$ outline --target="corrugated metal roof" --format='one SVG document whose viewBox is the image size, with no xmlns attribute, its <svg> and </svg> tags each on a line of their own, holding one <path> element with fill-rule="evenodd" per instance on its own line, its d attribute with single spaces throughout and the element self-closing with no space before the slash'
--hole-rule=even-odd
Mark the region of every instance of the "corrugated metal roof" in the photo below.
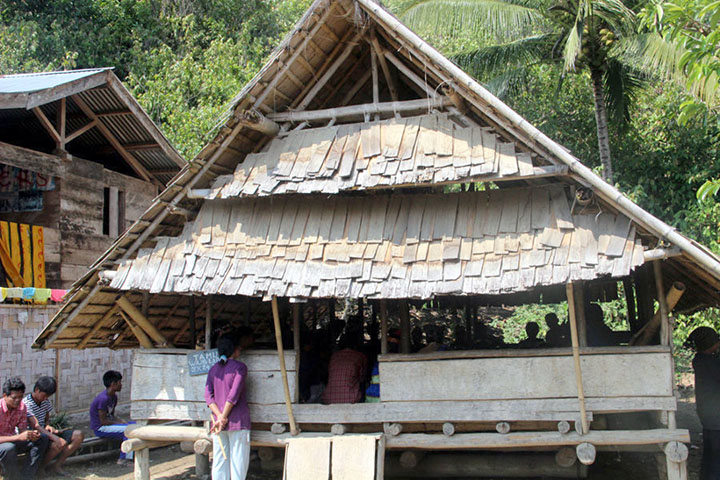
<svg viewBox="0 0 720 480">
<path fill-rule="evenodd" d="M 30 93 L 54 87 L 81 79 L 104 71 L 110 70 L 113 68 L 98 68 L 92 69 L 36 73 L 31 73 L 7 75 L 0 75 L 0 93 Z"/>
<path fill-rule="evenodd" d="M 85 127 L 90 121 L 97 121 L 96 127 L 90 129 L 71 141 L 68 150 L 71 154 L 75 152 L 90 160 L 95 160 L 92 155 L 105 156 L 108 149 L 119 150 L 113 146 L 113 138 L 128 152 L 124 155 L 134 157 L 146 172 L 137 172 L 141 177 L 147 176 L 164 185 L 178 172 L 185 162 L 142 108 L 125 88 L 108 67 L 70 71 L 23 74 L 0 76 L 0 118 L 16 126 L 23 125 L 22 133 L 27 147 L 28 140 L 34 142 L 49 135 L 36 117 L 41 113 L 48 118 L 56 118 L 61 99 L 67 98 L 67 132 L 71 133 Z M 13 143 L 8 136 L 0 136 L 3 140 Z M 92 113 L 85 112 L 82 104 L 87 105 L 86 109 Z"/>
</svg>

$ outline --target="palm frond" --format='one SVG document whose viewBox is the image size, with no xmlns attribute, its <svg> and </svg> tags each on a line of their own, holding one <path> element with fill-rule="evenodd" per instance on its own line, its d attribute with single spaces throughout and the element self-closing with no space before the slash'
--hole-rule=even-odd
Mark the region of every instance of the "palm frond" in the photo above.
<svg viewBox="0 0 720 480">
<path fill-rule="evenodd" d="M 475 38 L 495 41 L 513 39 L 538 30 L 544 25 L 545 19 L 541 10 L 534 8 L 529 0 L 525 0 L 525 4 L 502 0 L 418 0 L 399 13 L 400 18 L 418 32 L 442 32 L 448 36 L 469 35 Z"/>
<path fill-rule="evenodd" d="M 636 25 L 636 17 L 633 11 L 628 8 L 621 0 L 594 0 L 592 3 L 592 15 L 603 20 L 617 36 L 628 36 L 634 34 Z"/>
<path fill-rule="evenodd" d="M 610 59 L 606 62 L 606 66 L 603 78 L 604 84 L 606 106 L 610 117 L 615 125 L 622 129 L 627 125 L 630 119 L 630 106 L 635 103 L 636 95 L 646 84 L 645 80 L 641 74 L 627 65 L 616 59 Z"/>
<path fill-rule="evenodd" d="M 508 70 L 545 61 L 550 57 L 552 48 L 557 36 L 552 34 L 527 36 L 515 41 L 458 53 L 450 58 L 467 71 L 482 81 L 491 76 L 501 75 Z"/>
<path fill-rule="evenodd" d="M 501 99 L 512 97 L 525 90 L 532 84 L 531 80 L 532 74 L 532 65 L 522 65 L 515 68 L 508 69 L 484 83 L 484 86 L 497 97 Z"/>
<path fill-rule="evenodd" d="M 671 80 L 683 85 L 687 78 L 682 69 L 681 60 L 686 51 L 683 47 L 667 40 L 655 32 L 648 32 L 621 39 L 613 49 L 613 55 L 623 62 L 648 75 L 663 80 Z"/>
<path fill-rule="evenodd" d="M 568 72 L 575 71 L 575 62 L 581 50 L 582 39 L 581 34 L 583 26 L 581 22 L 576 22 L 570 30 L 565 41 L 563 52 L 564 71 Z"/>
</svg>

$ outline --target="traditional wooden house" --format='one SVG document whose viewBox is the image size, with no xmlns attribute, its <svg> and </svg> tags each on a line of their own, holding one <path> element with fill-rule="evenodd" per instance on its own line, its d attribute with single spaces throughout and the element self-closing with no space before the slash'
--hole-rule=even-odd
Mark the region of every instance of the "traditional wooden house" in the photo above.
<svg viewBox="0 0 720 480">
<path fill-rule="evenodd" d="M 90 389 L 84 380 L 88 377 L 96 378 L 112 365 L 130 361 L 131 354 L 105 351 L 46 353 L 33 352 L 30 345 L 48 319 L 54 315 L 65 291 L 125 229 L 137 220 L 154 198 L 186 163 L 109 68 L 0 76 L 0 285 L 3 289 L 0 317 L 1 339 L 0 379 L 19 374 L 29 384 L 40 375 L 56 375 L 59 379 L 58 407 L 65 409 L 86 408 Z"/>
<path fill-rule="evenodd" d="M 36 340 L 36 348 L 136 348 L 131 412 L 136 420 L 207 420 L 196 354 L 191 352 L 205 332 L 205 347 L 210 347 L 215 326 L 247 324 L 258 330 L 274 322 L 279 357 L 255 349 L 244 356 L 251 372 L 248 392 L 253 420 L 252 442 L 261 447 L 281 446 L 287 438 L 320 438 L 316 451 L 334 456 L 351 452 L 340 440 L 330 454 L 327 435 L 349 431 L 377 433 L 377 463 L 366 462 L 365 478 L 382 478 L 384 451 L 405 451 L 403 465 L 417 464 L 416 450 L 534 450 L 557 453 L 556 458 L 508 454 L 490 459 L 424 457 L 415 475 L 439 469 L 447 476 L 491 471 L 497 477 L 529 462 L 546 475 L 575 476 L 594 460 L 596 449 L 617 448 L 665 452 L 668 479 L 685 478 L 688 431 L 677 428 L 670 309 L 696 310 L 719 303 L 720 263 L 713 254 L 640 208 L 478 84 L 372 0 L 318 0 L 237 98 L 216 136 L 75 286 L 67 303 Z M 333 320 L 335 301 L 349 299 L 365 304 L 358 312 L 378 318 L 380 333 L 369 329 L 370 343 L 379 343 L 380 402 L 346 405 L 307 404 L 298 402 L 301 332 L 309 324 L 302 312 L 326 304 Z M 430 301 L 465 307 L 467 326 L 474 329 L 478 307 L 568 300 L 572 347 L 524 350 L 482 349 L 409 354 L 409 308 L 427 309 Z M 621 283 L 627 300 L 632 346 L 595 346 L 584 307 Z M 143 467 L 149 441 L 203 439 L 202 429 L 143 426 L 133 431 L 127 448 L 143 448 L 136 465 Z M 401 353 L 388 352 L 387 334 L 390 323 L 400 326 Z M 650 421 L 635 427 L 623 420 L 628 412 L 649 412 Z M 291 439 L 287 468 L 311 457 L 298 454 Z M 314 464 L 314 478 L 326 478 L 327 458 Z M 282 336 L 292 324 L 293 350 L 284 351 Z M 151 294 L 143 314 L 140 307 L 146 293 Z M 387 469 L 400 468 L 391 455 Z"/>
</svg>

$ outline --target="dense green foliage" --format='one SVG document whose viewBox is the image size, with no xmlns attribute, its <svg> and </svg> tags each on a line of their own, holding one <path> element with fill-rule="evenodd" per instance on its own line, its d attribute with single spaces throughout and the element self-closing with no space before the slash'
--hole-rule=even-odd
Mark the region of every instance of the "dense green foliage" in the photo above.
<svg viewBox="0 0 720 480">
<path fill-rule="evenodd" d="M 260 68 L 264 60 L 309 4 L 308 0 L 186 0 L 182 1 L 102 0 L 7 0 L 0 5 L 0 73 L 111 66 L 184 156 L 190 158 L 199 150 L 227 103 Z"/>
</svg>

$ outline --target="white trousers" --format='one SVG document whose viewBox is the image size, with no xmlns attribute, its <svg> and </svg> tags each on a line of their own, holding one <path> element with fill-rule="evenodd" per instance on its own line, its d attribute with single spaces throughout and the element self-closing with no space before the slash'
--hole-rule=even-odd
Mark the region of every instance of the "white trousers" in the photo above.
<svg viewBox="0 0 720 480">
<path fill-rule="evenodd" d="M 239 430 L 237 431 L 223 431 L 218 434 L 213 434 L 213 453 L 212 480 L 245 480 L 249 465 L 250 449 L 250 430 Z M 222 442 L 227 458 L 223 455 L 223 453 L 219 443 Z"/>
</svg>

